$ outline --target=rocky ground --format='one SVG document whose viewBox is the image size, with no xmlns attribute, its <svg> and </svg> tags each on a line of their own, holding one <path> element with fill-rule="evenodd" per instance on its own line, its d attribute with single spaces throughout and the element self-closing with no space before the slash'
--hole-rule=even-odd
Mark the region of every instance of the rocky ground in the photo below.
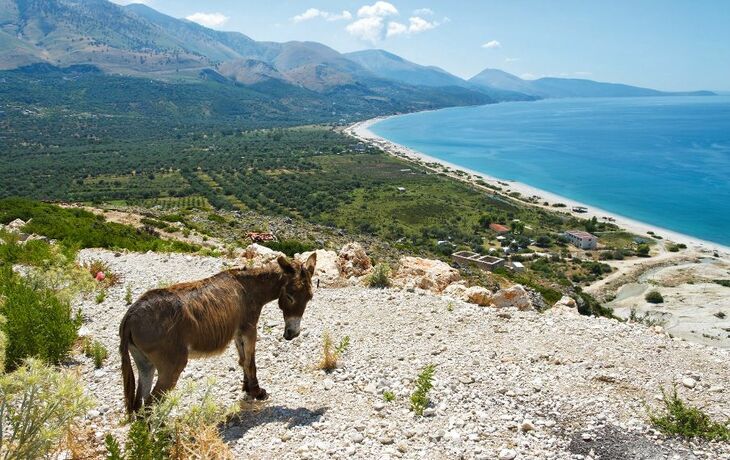
<svg viewBox="0 0 730 460">
<path fill-rule="evenodd" d="M 679 441 L 656 433 L 647 422 L 647 406 L 659 408 L 660 389 L 678 383 L 679 395 L 717 419 L 730 419 L 728 351 L 683 341 L 644 326 L 604 319 L 479 306 L 413 289 L 374 289 L 352 286 L 318 289 L 305 314 L 302 335 L 291 343 L 282 339 L 283 321 L 275 303 L 265 306 L 260 324 L 257 357 L 260 384 L 270 393 L 270 400 L 254 403 L 242 400 L 241 375 L 234 346 L 218 357 L 190 362 L 180 383 L 216 378 L 213 390 L 219 403 L 237 407 L 238 415 L 223 427 L 223 436 L 239 459 L 314 458 L 616 459 L 730 459 L 730 444 Z M 173 254 L 118 254 L 100 250 L 83 250 L 80 260 L 104 259 L 123 279 L 99 305 L 92 296 L 77 303 L 86 318 L 85 333 L 102 341 L 112 353 L 100 371 L 87 358 L 79 358 L 84 381 L 99 405 L 88 413 L 88 422 L 100 440 L 108 430 L 124 432 L 117 330 L 126 308 L 124 297 L 128 285 L 135 299 L 146 290 L 163 284 L 209 276 L 225 267 L 222 259 Z M 430 362 L 437 365 L 431 406 L 422 418 L 409 411 L 409 396 L 419 371 Z M 340 367 L 330 374 L 317 369 L 325 331 L 336 340 L 349 336 L 351 345 L 340 359 Z M 387 403 L 382 396 L 384 391 L 393 391 L 397 399 Z"/>
</svg>

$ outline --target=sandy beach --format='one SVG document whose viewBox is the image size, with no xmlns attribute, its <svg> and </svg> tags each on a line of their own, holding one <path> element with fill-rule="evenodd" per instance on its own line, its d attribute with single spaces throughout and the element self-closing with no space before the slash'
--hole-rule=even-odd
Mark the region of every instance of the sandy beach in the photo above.
<svg viewBox="0 0 730 460">
<path fill-rule="evenodd" d="M 489 184 L 502 188 L 501 194 L 506 195 L 512 192 L 517 192 L 524 197 L 540 197 L 534 205 L 558 212 L 566 212 L 582 218 L 588 218 L 595 217 L 600 220 L 607 218 L 613 219 L 611 222 L 628 231 L 635 234 L 645 236 L 651 231 L 669 241 L 676 243 L 682 243 L 693 249 L 710 254 L 717 252 L 730 258 L 730 247 L 635 220 L 565 197 L 519 182 L 499 179 L 495 177 L 441 160 L 390 141 L 377 135 L 370 130 L 371 125 L 390 117 L 379 117 L 352 124 L 344 132 L 364 142 L 374 145 L 391 154 L 420 164 L 431 163 L 437 163 L 453 171 L 462 171 L 469 174 L 472 178 L 466 179 L 461 175 L 451 174 L 454 178 L 461 180 L 467 180 L 473 183 L 480 179 Z M 551 205 L 555 203 L 564 203 L 566 208 L 558 208 L 541 205 L 546 201 Z M 588 212 L 578 213 L 572 211 L 572 207 L 586 207 Z"/>
</svg>

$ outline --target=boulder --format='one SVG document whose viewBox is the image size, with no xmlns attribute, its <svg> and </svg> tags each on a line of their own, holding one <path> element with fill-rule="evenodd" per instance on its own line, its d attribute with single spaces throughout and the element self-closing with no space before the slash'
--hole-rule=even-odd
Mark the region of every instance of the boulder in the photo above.
<svg viewBox="0 0 730 460">
<path fill-rule="evenodd" d="M 459 272 L 442 261 L 408 256 L 400 259 L 399 263 L 399 267 L 394 278 L 394 285 L 401 287 L 410 285 L 425 290 L 435 293 L 440 293 L 449 285 L 461 279 Z"/>
<path fill-rule="evenodd" d="M 491 295 L 491 306 L 498 308 L 514 307 L 520 310 L 529 310 L 533 308 L 529 294 L 523 286 L 519 285 L 516 285 L 509 288 L 500 290 Z"/>
<path fill-rule="evenodd" d="M 275 261 L 280 256 L 285 255 L 281 252 L 273 250 L 267 247 L 254 243 L 245 248 L 239 257 L 236 263 L 252 267 L 260 267 Z"/>
<path fill-rule="evenodd" d="M 370 258 L 366 253 L 363 247 L 358 242 L 353 242 L 347 244 L 342 248 L 337 256 L 337 264 L 340 274 L 346 278 L 363 276 L 369 273 L 372 268 L 372 263 Z"/>
<path fill-rule="evenodd" d="M 491 304 L 492 296 L 492 292 L 485 288 L 480 286 L 473 286 L 468 288 L 462 293 L 462 297 L 464 301 L 482 306 L 487 306 Z"/>
<path fill-rule="evenodd" d="M 463 299 L 463 296 L 467 288 L 463 283 L 460 282 L 451 284 L 444 289 L 442 293 L 447 296 L 451 297 L 455 299 Z"/>
<path fill-rule="evenodd" d="M 548 312 L 551 314 L 556 314 L 579 315 L 576 301 L 572 297 L 568 296 L 564 296 L 559 300 L 558 300 Z"/>
<path fill-rule="evenodd" d="M 296 259 L 303 262 L 307 260 L 310 255 L 315 251 L 317 255 L 317 259 L 315 271 L 313 279 L 315 284 L 319 282 L 320 287 L 325 287 L 339 285 L 341 284 L 340 271 L 337 263 L 338 257 L 337 253 L 333 251 L 321 249 L 306 252 L 296 255 Z"/>
<path fill-rule="evenodd" d="M 28 223 L 21 219 L 17 218 L 6 225 L 6 229 L 9 231 L 18 232 Z"/>
</svg>

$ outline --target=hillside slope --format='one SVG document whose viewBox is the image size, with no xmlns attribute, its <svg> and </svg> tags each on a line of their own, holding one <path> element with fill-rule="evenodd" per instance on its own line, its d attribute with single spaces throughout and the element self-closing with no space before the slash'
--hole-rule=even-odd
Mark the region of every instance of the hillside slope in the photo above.
<svg viewBox="0 0 730 460">
<path fill-rule="evenodd" d="M 547 77 L 533 80 L 525 80 L 501 70 L 488 68 L 471 78 L 468 82 L 485 89 L 500 89 L 506 91 L 516 91 L 542 98 L 589 97 L 637 97 L 658 96 L 689 95 L 706 96 L 715 94 L 709 91 L 679 92 L 665 92 L 652 89 L 621 84 L 600 82 L 584 79 L 562 78 Z"/>
<path fill-rule="evenodd" d="M 282 339 L 282 316 L 275 304 L 265 306 L 259 325 L 258 358 L 259 382 L 272 396 L 264 403 L 241 402 L 241 375 L 233 347 L 218 357 L 190 362 L 179 385 L 215 377 L 213 391 L 220 404 L 240 404 L 239 415 L 223 427 L 223 437 L 237 456 L 248 458 L 379 458 L 383 456 L 410 458 L 536 458 L 575 459 L 576 455 L 629 460 L 656 458 L 721 458 L 730 454 L 730 445 L 721 443 L 684 442 L 659 435 L 648 425 L 645 403 L 656 408 L 659 391 L 677 381 L 694 382 L 692 389 L 679 384 L 682 397 L 719 419 L 730 416 L 730 406 L 723 392 L 730 377 L 727 365 L 728 351 L 677 341 L 644 326 L 603 319 L 480 307 L 455 300 L 404 290 L 351 287 L 317 290 L 304 316 L 302 336 L 290 343 Z M 102 259 L 124 279 L 120 285 L 110 288 L 106 299 L 98 305 L 91 298 L 78 303 L 87 319 L 86 332 L 113 350 L 118 346 L 117 326 L 126 309 L 124 305 L 125 286 L 131 286 L 134 298 L 160 283 L 203 278 L 224 268 L 223 259 L 169 254 L 115 254 L 109 251 L 83 250 L 80 260 Z M 118 355 L 114 353 L 101 371 L 83 357 L 83 377 L 100 406 L 88 415 L 89 422 L 120 431 L 122 405 Z M 416 417 L 408 409 L 415 376 L 428 363 L 437 365 L 428 416 Z M 337 341 L 349 335 L 351 345 L 340 359 L 340 367 L 329 375 L 316 369 L 325 331 Z M 396 398 L 392 403 L 383 401 L 383 391 L 392 391 Z"/>
</svg>

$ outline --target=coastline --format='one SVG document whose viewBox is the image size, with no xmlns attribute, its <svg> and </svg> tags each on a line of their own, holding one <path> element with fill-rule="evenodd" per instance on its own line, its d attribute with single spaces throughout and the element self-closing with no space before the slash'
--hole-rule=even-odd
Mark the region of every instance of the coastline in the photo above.
<svg viewBox="0 0 730 460">
<path fill-rule="evenodd" d="M 366 143 L 373 145 L 394 156 L 420 164 L 429 163 L 436 163 L 450 170 L 463 172 L 482 180 L 490 185 L 496 186 L 504 189 L 504 183 L 510 184 L 508 189 L 500 191 L 491 189 L 489 191 L 507 196 L 512 192 L 517 192 L 526 197 L 538 196 L 539 203 L 523 203 L 556 212 L 564 212 L 580 218 L 588 218 L 595 217 L 601 221 L 605 216 L 614 219 L 613 223 L 625 230 L 643 237 L 651 238 L 647 232 L 652 231 L 663 237 L 663 241 L 668 241 L 685 244 L 698 252 L 711 254 L 717 252 L 725 256 L 730 256 L 730 247 L 639 221 L 547 191 L 516 181 L 504 180 L 442 160 L 393 142 L 377 135 L 370 130 L 371 126 L 378 122 L 398 115 L 378 117 L 355 123 L 345 128 L 345 133 Z M 552 203 L 564 203 L 566 208 L 557 208 L 540 204 L 545 201 Z M 471 183 L 477 187 L 473 179 L 466 179 L 455 174 L 448 174 L 453 178 Z M 586 207 L 588 211 L 584 213 L 576 213 L 570 209 L 578 206 Z"/>
</svg>

